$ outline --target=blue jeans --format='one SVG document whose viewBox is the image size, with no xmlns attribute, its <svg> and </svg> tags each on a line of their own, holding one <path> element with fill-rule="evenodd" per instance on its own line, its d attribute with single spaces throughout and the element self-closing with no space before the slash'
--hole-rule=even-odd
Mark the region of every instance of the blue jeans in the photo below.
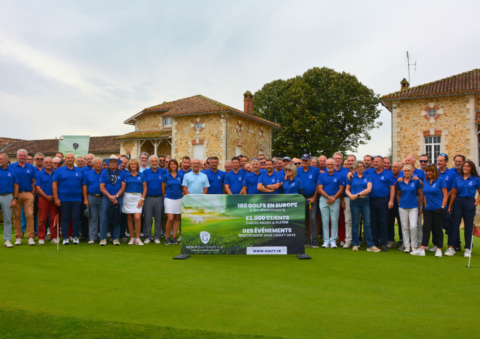
<svg viewBox="0 0 480 339">
<path fill-rule="evenodd" d="M 89 207 L 90 214 L 91 218 L 90 217 L 89 232 L 89 239 L 93 241 L 98 241 L 98 235 L 101 223 L 103 197 L 97 197 L 92 195 L 88 195 Z"/>
<path fill-rule="evenodd" d="M 69 202 L 61 202 L 60 210 L 62 215 L 61 220 L 61 231 L 63 239 L 69 239 L 69 228 L 70 218 L 72 218 L 72 238 L 79 238 L 80 220 L 81 201 L 71 201 Z"/>
<path fill-rule="evenodd" d="M 108 213 L 108 208 L 113 204 L 110 199 L 105 196 L 104 195 L 102 203 L 102 210 L 100 238 L 102 240 L 107 239 L 107 233 L 110 222 L 110 219 Z M 112 220 L 112 240 L 118 239 L 120 234 L 120 223 L 114 223 Z M 117 198 L 118 205 L 121 211 L 123 203 L 123 198 Z"/>
<path fill-rule="evenodd" d="M 358 230 L 359 226 L 360 216 L 361 215 L 363 222 L 364 232 L 364 236 L 366 239 L 368 248 L 374 246 L 370 224 L 370 200 L 367 196 L 367 198 L 359 198 L 350 201 L 350 206 L 352 217 L 352 242 L 353 246 L 359 246 L 359 234 Z"/>
<path fill-rule="evenodd" d="M 387 229 L 389 209 L 388 207 L 389 197 L 385 197 L 383 198 L 370 198 L 370 221 L 372 233 L 372 236 L 375 246 L 379 247 L 381 245 L 386 246 L 388 242 L 388 233 Z"/>
</svg>

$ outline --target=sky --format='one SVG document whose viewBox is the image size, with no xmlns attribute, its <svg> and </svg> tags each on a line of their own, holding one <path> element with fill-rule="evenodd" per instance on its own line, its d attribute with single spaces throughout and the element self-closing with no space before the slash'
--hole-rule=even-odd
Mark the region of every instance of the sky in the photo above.
<svg viewBox="0 0 480 339">
<path fill-rule="evenodd" d="M 287 1 L 193 1 L 86 1 L 14 1 L 0 0 L 0 137 L 27 139 L 49 139 L 65 135 L 88 135 L 95 136 L 124 134 L 133 131 L 133 126 L 122 123 L 146 107 L 199 94 L 243 110 L 243 94 L 247 89 L 253 93 L 273 80 L 293 78 L 314 67 L 325 67 L 354 75 L 377 94 L 383 95 L 400 90 L 400 80 L 408 77 L 406 50 L 410 53 L 412 63 L 417 62 L 416 70 L 411 67 L 411 87 L 479 68 L 480 45 L 478 39 L 480 30 L 475 15 L 480 12 L 480 1 L 307 1 L 303 0 Z M 383 108 L 380 119 L 384 126 L 371 131 L 372 138 L 367 145 L 360 146 L 356 154 L 387 154 L 391 141 L 391 114 Z"/>
</svg>

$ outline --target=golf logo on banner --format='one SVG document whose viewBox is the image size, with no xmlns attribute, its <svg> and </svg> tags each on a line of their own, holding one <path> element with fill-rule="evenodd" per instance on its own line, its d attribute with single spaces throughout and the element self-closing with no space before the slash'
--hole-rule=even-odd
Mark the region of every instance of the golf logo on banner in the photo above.
<svg viewBox="0 0 480 339">
<path fill-rule="evenodd" d="M 59 141 L 59 152 L 61 152 L 65 155 L 68 153 L 72 153 L 76 157 L 83 156 L 89 153 L 89 146 L 90 136 L 75 136 L 72 135 L 68 136 L 63 136 Z"/>
<path fill-rule="evenodd" d="M 268 254 L 305 254 L 305 199 L 300 195 L 190 195 L 183 196 L 181 217 L 182 229 L 182 254 L 253 254 L 257 255 Z"/>
</svg>

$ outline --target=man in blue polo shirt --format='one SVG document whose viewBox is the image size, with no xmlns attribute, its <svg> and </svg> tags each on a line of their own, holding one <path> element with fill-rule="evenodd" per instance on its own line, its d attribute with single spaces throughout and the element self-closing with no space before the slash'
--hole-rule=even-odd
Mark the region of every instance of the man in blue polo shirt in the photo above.
<svg viewBox="0 0 480 339">
<path fill-rule="evenodd" d="M 304 188 L 306 201 L 305 205 L 306 209 L 306 218 L 307 244 L 308 248 L 312 246 L 313 241 L 316 241 L 318 248 L 318 232 L 316 220 L 316 215 L 318 203 L 317 197 L 318 193 L 317 187 L 319 171 L 317 168 L 310 166 L 310 162 L 311 158 L 309 154 L 304 154 L 300 160 L 295 158 L 294 157 L 293 162 L 297 167 L 297 176 L 302 180 Z M 296 164 L 301 162 L 301 166 Z"/>
<path fill-rule="evenodd" d="M 57 233 L 56 216 L 58 212 L 58 208 L 55 203 L 52 189 L 54 172 L 53 169 L 53 161 L 51 157 L 44 158 L 44 162 L 45 167 L 37 174 L 36 183 L 36 194 L 38 197 L 39 215 L 38 213 L 39 226 L 38 231 L 39 245 L 44 245 L 45 241 L 46 231 L 49 225 L 51 231 L 51 242 L 55 244 L 58 242 Z M 48 219 L 50 225 L 46 224 Z"/>
<path fill-rule="evenodd" d="M 340 172 L 335 170 L 335 163 L 334 159 L 327 159 L 326 165 L 327 171 L 319 174 L 318 181 L 318 191 L 321 196 L 320 199 L 320 206 L 323 228 L 324 243 L 321 248 L 337 248 L 336 241 L 338 233 L 338 223 L 340 211 L 340 199 L 345 188 L 346 176 Z M 312 241 L 314 248 L 318 247 L 318 242 Z M 329 219 L 331 222 L 331 232 L 329 232 Z"/>
<path fill-rule="evenodd" d="M 204 173 L 200 172 L 201 163 L 199 159 L 194 159 L 192 162 L 192 171 L 184 175 L 182 182 L 182 190 L 184 195 L 191 194 L 207 194 L 209 185 L 208 177 Z"/>
<path fill-rule="evenodd" d="M 208 194 L 224 194 L 224 190 L 225 172 L 218 169 L 219 162 L 218 157 L 214 156 L 210 158 L 210 169 L 202 172 L 207 176 L 209 183 L 210 187 L 208 189 Z"/>
<path fill-rule="evenodd" d="M 87 237 L 93 232 L 89 231 L 89 219 L 85 215 L 86 206 L 84 203 L 84 196 L 82 193 L 82 200 L 80 218 L 81 242 L 87 241 Z M 81 168 L 82 173 L 84 178 L 94 169 L 93 160 L 96 157 L 92 154 L 87 154 L 84 158 L 84 166 L 82 167 L 79 166 L 79 160 L 77 157 L 77 167 Z M 98 233 L 97 235 L 94 239 L 98 238 Z M 90 237 L 90 239 L 90 245 L 92 242 Z M 98 223 L 97 226 L 98 228 Z"/>
<path fill-rule="evenodd" d="M 65 166 L 59 168 L 55 171 L 52 188 L 56 205 L 60 208 L 61 216 L 61 231 L 63 239 L 63 245 L 69 245 L 69 229 L 70 217 L 72 220 L 72 228 L 73 244 L 75 245 L 79 244 L 80 218 L 82 199 L 82 190 L 83 174 L 80 168 L 74 166 L 75 157 L 71 152 L 65 156 Z"/>
<path fill-rule="evenodd" d="M 101 158 L 98 157 L 91 160 L 93 167 L 94 168 L 87 171 L 83 171 L 84 175 L 82 184 L 83 186 L 83 198 L 85 209 L 89 210 L 90 217 L 89 224 L 87 228 L 89 236 L 89 240 L 88 244 L 94 244 L 98 239 L 98 235 L 100 228 L 102 215 L 101 217 L 103 195 L 100 189 L 100 178 L 103 171 Z M 88 160 L 87 162 L 87 166 L 81 169 L 88 168 Z M 82 232 L 83 234 L 83 227 Z"/>
<path fill-rule="evenodd" d="M 269 159 L 265 160 L 266 173 L 260 174 L 258 182 L 257 189 L 261 194 L 279 194 L 279 189 L 283 181 L 283 177 L 281 181 L 279 176 L 274 170 L 273 161 Z"/>
<path fill-rule="evenodd" d="M 143 172 L 147 186 L 147 192 L 143 208 L 143 212 L 145 217 L 145 225 L 144 234 L 145 238 L 144 243 L 149 244 L 152 240 L 152 219 L 155 219 L 154 232 L 155 233 L 153 241 L 157 244 L 161 244 L 162 226 L 162 213 L 164 206 L 164 201 L 162 193 L 162 181 L 166 171 L 159 167 L 159 158 L 153 154 L 149 160 L 151 167 Z"/>
<path fill-rule="evenodd" d="M 10 165 L 9 169 L 14 172 L 17 178 L 19 187 L 19 194 L 15 197 L 16 203 L 13 209 L 13 214 L 16 242 L 15 240 L 15 245 L 21 245 L 21 242 L 23 235 L 21 224 L 21 210 L 22 205 L 27 222 L 27 228 L 26 228 L 28 240 L 28 245 L 32 246 L 35 245 L 34 236 L 35 238 L 34 219 L 33 213 L 34 211 L 34 198 L 35 188 L 34 188 L 36 177 L 36 171 L 34 166 L 26 162 L 28 152 L 22 148 L 21 150 L 17 151 L 17 162 Z"/>
<path fill-rule="evenodd" d="M 243 186 L 242 190 L 240 194 L 260 194 L 260 191 L 257 190 L 260 174 L 261 176 L 260 169 L 260 165 L 258 160 L 257 159 L 253 159 L 251 164 L 253 169 L 254 170 L 250 173 L 246 174 L 243 182 Z"/>
<path fill-rule="evenodd" d="M 240 194 L 243 187 L 243 182 L 245 175 L 244 171 L 240 169 L 240 159 L 237 157 L 232 157 L 232 171 L 226 173 L 225 178 L 225 190 L 227 194 Z"/>
<path fill-rule="evenodd" d="M 4 246 L 7 248 L 12 248 L 11 240 L 12 224 L 11 220 L 12 218 L 12 207 L 16 206 L 16 201 L 15 197 L 18 197 L 18 181 L 15 173 L 8 167 L 8 156 L 4 153 L 0 153 L 0 205 L 2 209 L 3 215 L 4 230 L 3 232 Z"/>
<path fill-rule="evenodd" d="M 123 196 L 126 186 L 126 172 L 118 169 L 118 159 L 115 155 L 111 155 L 109 159 L 109 168 L 103 171 L 100 177 L 100 190 L 103 194 L 102 207 L 102 220 L 100 234 L 100 246 L 106 246 L 107 242 L 107 233 L 110 222 L 112 223 L 112 238 L 114 241 L 114 245 L 119 245 L 118 238 L 120 235 L 121 212 L 123 203 Z"/>
<path fill-rule="evenodd" d="M 340 209 L 338 227 L 338 237 L 340 242 L 340 246 L 347 248 L 349 248 L 351 244 L 352 240 L 352 236 L 351 232 L 352 226 L 351 214 L 350 205 L 350 200 L 346 194 L 345 193 L 345 189 L 340 201 Z M 339 174 L 344 176 L 345 183 L 347 180 L 347 174 L 351 172 L 349 169 L 343 166 L 343 154 L 340 152 L 335 152 L 333 157 L 335 164 L 335 172 Z M 347 164 L 351 162 L 351 166 L 353 166 L 353 162 L 356 160 L 355 156 L 351 155 L 347 157 Z"/>
<path fill-rule="evenodd" d="M 372 190 L 370 194 L 370 213 L 372 234 L 375 245 L 380 248 L 381 243 L 381 250 L 385 252 L 388 251 L 388 217 L 389 209 L 394 208 L 395 184 L 395 180 L 393 177 L 392 172 L 384 169 L 383 162 L 383 156 L 376 156 L 373 161 L 373 167 L 364 172 L 372 178 Z"/>
<path fill-rule="evenodd" d="M 182 159 L 180 166 L 181 167 L 178 171 L 178 173 L 181 177 L 181 180 L 183 180 L 184 175 L 192 171 L 191 166 L 191 161 L 190 157 L 186 156 L 185 155 Z"/>
</svg>

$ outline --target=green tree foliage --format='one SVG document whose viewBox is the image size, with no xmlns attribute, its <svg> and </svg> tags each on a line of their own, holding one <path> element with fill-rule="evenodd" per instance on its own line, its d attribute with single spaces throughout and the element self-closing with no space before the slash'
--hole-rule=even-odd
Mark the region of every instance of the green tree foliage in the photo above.
<svg viewBox="0 0 480 339">
<path fill-rule="evenodd" d="M 370 131 L 381 126 L 382 122 L 374 122 L 380 115 L 380 100 L 378 95 L 358 81 L 356 77 L 344 72 L 340 73 L 328 68 L 311 68 L 301 76 L 286 80 L 276 80 L 266 84 L 254 96 L 254 114 L 265 119 L 278 123 L 282 128 L 273 133 L 273 153 L 282 156 L 298 156 L 304 153 L 315 155 L 324 154 L 330 157 L 335 151 L 348 152 L 355 152 L 359 145 L 365 144 L 371 138 Z"/>
</svg>

